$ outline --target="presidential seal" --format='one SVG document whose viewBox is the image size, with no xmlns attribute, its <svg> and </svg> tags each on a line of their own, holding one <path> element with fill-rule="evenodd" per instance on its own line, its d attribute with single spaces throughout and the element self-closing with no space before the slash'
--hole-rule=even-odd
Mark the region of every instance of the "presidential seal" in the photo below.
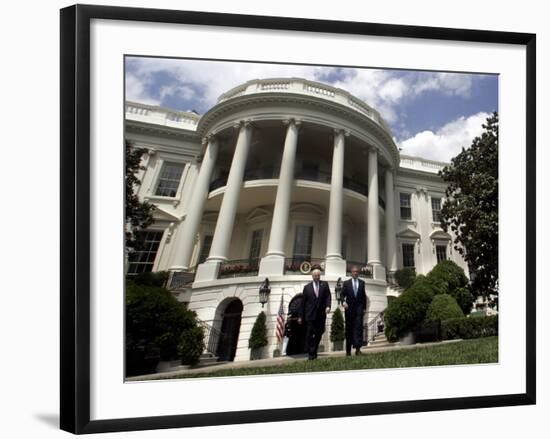
<svg viewBox="0 0 550 439">
<path fill-rule="evenodd" d="M 303 261 L 300 266 L 300 270 L 303 274 L 307 274 L 310 273 L 312 266 L 310 262 L 306 261 Z"/>
</svg>

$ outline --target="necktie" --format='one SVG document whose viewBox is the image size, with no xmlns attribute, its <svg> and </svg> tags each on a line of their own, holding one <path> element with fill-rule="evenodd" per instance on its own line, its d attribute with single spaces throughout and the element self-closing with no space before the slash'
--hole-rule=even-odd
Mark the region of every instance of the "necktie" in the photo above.
<svg viewBox="0 0 550 439">
<path fill-rule="evenodd" d="M 314 284 L 314 289 L 316 297 L 318 297 L 319 294 L 318 285 L 316 281 Z"/>
<path fill-rule="evenodd" d="M 354 294 L 355 298 L 357 295 L 357 291 L 358 289 L 357 284 L 357 280 L 355 279 L 353 279 L 353 284 Z"/>
</svg>

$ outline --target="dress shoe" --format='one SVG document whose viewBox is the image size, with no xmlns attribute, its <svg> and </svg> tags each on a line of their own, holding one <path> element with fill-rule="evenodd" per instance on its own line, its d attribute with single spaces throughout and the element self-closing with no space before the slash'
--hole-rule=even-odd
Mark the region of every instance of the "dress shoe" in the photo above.
<svg viewBox="0 0 550 439">
<path fill-rule="evenodd" d="M 355 354 L 358 355 L 363 355 L 363 354 L 359 348 L 357 348 Z"/>
<path fill-rule="evenodd" d="M 351 352 L 346 352 L 346 356 L 351 356 Z"/>
</svg>

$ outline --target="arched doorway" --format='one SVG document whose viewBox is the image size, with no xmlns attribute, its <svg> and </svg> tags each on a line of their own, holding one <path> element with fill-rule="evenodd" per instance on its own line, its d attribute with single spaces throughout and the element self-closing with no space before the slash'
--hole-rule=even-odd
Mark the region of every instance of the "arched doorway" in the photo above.
<svg viewBox="0 0 550 439">
<path fill-rule="evenodd" d="M 240 328 L 243 306 L 240 300 L 235 298 L 228 303 L 221 316 L 222 320 L 216 354 L 218 358 L 218 361 L 233 361 L 235 357 Z"/>
<path fill-rule="evenodd" d="M 290 335 L 286 351 L 286 355 L 294 355 L 306 353 L 305 344 L 305 323 L 299 324 L 297 320 L 300 315 L 300 310 L 302 305 L 303 295 L 300 293 L 293 297 L 289 304 L 287 321 L 290 325 Z"/>
</svg>

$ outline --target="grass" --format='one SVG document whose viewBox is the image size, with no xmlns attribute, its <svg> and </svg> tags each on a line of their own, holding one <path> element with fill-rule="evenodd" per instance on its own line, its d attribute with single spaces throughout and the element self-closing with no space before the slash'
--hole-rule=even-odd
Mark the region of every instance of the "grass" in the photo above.
<svg viewBox="0 0 550 439">
<path fill-rule="evenodd" d="M 169 379 L 256 375 L 284 373 L 294 373 L 372 369 L 435 366 L 469 364 L 493 363 L 498 362 L 498 337 L 488 337 L 476 339 L 459 341 L 452 343 L 374 353 L 367 353 L 362 356 L 320 358 L 314 361 L 300 361 L 272 366 L 231 368 L 208 372 L 187 373 L 171 376 Z M 167 379 L 158 377 L 153 379 Z"/>
</svg>

